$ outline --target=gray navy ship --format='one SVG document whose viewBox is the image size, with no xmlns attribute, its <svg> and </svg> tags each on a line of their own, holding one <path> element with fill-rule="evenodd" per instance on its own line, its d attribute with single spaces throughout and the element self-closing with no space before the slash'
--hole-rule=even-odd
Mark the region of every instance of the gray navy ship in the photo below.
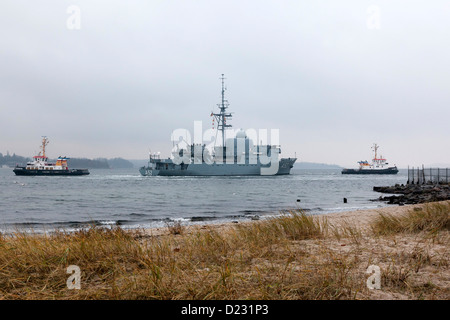
<svg viewBox="0 0 450 320">
<path fill-rule="evenodd" d="M 222 97 L 221 102 L 218 106 L 219 110 L 217 113 L 211 112 L 211 116 L 217 125 L 216 132 L 221 131 L 222 145 L 218 146 L 214 145 L 212 152 L 207 148 L 205 144 L 186 143 L 183 148 L 178 147 L 173 149 L 171 157 L 164 159 L 159 154 L 150 154 L 148 165 L 138 169 L 143 176 L 249 176 L 272 175 L 288 175 L 297 158 L 281 158 L 281 147 L 278 145 L 254 145 L 253 140 L 249 138 L 244 130 L 238 130 L 232 138 L 225 139 L 225 131 L 232 127 L 229 123 L 232 114 L 226 111 L 229 105 L 225 97 L 224 75 L 222 73 Z"/>
</svg>

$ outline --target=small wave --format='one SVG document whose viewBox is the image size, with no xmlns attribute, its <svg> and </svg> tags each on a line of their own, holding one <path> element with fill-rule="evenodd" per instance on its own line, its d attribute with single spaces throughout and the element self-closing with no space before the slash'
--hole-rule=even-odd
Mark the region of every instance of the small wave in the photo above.
<svg viewBox="0 0 450 320">
<path fill-rule="evenodd" d="M 109 226 L 126 224 L 130 222 L 129 220 L 91 220 L 87 221 L 63 221 L 47 223 L 45 222 L 32 222 L 12 223 L 3 225 L 4 228 L 9 229 L 14 229 L 19 231 L 27 229 L 45 230 L 74 229 L 86 228 L 96 226 Z"/>
<path fill-rule="evenodd" d="M 129 216 L 136 217 L 144 217 L 148 215 L 141 213 L 140 213 L 130 213 Z M 148 211 L 153 211 L 151 210 L 145 210 Z"/>
<path fill-rule="evenodd" d="M 238 212 L 241 213 L 245 216 L 246 215 L 262 214 L 268 212 L 265 210 L 242 210 Z"/>
<path fill-rule="evenodd" d="M 195 222 L 204 221 L 208 221 L 217 220 L 217 218 L 215 217 L 207 217 L 195 216 L 190 218 L 190 221 Z"/>
<path fill-rule="evenodd" d="M 305 211 L 324 211 L 324 209 L 320 207 L 313 207 L 315 208 L 302 209 Z"/>
</svg>

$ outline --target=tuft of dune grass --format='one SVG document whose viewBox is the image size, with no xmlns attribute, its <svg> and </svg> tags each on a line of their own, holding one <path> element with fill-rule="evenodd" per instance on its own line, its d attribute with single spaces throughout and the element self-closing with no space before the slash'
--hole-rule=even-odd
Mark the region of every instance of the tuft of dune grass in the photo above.
<svg viewBox="0 0 450 320">
<path fill-rule="evenodd" d="M 59 231 L 49 235 L 30 234 L 25 232 L 16 232 L 11 236 L 3 236 L 0 240 L 0 297 L 8 299 L 20 299 L 24 298 L 37 299 L 57 299 L 68 295 L 75 296 L 81 293 L 80 298 L 91 295 L 91 290 L 97 283 L 111 287 L 110 291 L 114 296 L 114 278 L 127 272 L 127 267 L 139 268 L 142 263 L 142 247 L 135 240 L 133 234 L 118 227 L 111 229 L 93 227 L 72 233 Z M 91 284 L 88 290 L 68 292 L 66 284 L 68 276 L 66 270 L 69 265 L 78 265 L 83 272 L 83 280 Z M 104 294 L 94 294 L 95 297 L 100 297 Z"/>
<path fill-rule="evenodd" d="M 302 209 L 282 210 L 280 215 L 269 219 L 238 227 L 241 232 L 241 234 L 245 236 L 247 241 L 253 241 L 276 242 L 282 239 L 293 240 L 317 239 L 325 237 L 328 231 L 328 223 L 327 218 L 307 215 Z"/>
<path fill-rule="evenodd" d="M 380 214 L 378 218 L 371 223 L 371 227 L 374 234 L 379 235 L 387 235 L 403 233 L 416 233 L 424 231 L 424 232 L 435 233 L 444 230 L 450 230 L 450 201 L 442 203 L 428 203 L 422 207 L 417 207 L 410 209 L 407 213 L 400 216 L 395 216 L 388 214 Z"/>
<path fill-rule="evenodd" d="M 170 234 L 177 235 L 182 234 L 185 228 L 184 227 L 181 222 L 182 221 L 174 221 L 172 222 L 166 222 L 166 225 L 168 230 Z"/>
<path fill-rule="evenodd" d="M 323 238 L 327 234 L 328 228 L 328 223 L 327 218 L 308 215 L 301 209 L 282 211 L 282 215 L 273 219 L 271 223 L 279 227 L 282 231 L 289 239 L 296 240 L 312 239 Z"/>
</svg>

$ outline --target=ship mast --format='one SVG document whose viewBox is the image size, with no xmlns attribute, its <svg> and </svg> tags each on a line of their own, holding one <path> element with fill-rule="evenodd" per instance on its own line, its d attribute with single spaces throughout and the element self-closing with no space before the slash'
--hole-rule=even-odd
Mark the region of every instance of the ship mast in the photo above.
<svg viewBox="0 0 450 320">
<path fill-rule="evenodd" d="M 226 113 L 226 109 L 228 108 L 229 104 L 227 100 L 225 98 L 225 91 L 226 89 L 224 83 L 225 78 L 223 73 L 221 77 L 222 84 L 221 99 L 221 103 L 216 105 L 219 107 L 220 111 L 219 113 L 212 113 L 216 119 L 218 124 L 217 129 L 221 131 L 222 137 L 222 147 L 225 148 L 225 132 L 226 128 L 231 127 L 233 126 L 231 125 L 227 125 L 226 122 L 227 118 L 231 120 L 232 114 L 230 113 Z"/>
<path fill-rule="evenodd" d="M 374 160 L 378 159 L 377 158 L 377 151 L 379 147 L 375 142 L 373 147 L 375 154 Z"/>
<path fill-rule="evenodd" d="M 48 145 L 49 141 L 46 136 L 43 136 L 42 145 L 41 147 L 42 151 L 42 155 L 45 159 L 46 158 L 45 149 L 46 145 Z"/>
</svg>

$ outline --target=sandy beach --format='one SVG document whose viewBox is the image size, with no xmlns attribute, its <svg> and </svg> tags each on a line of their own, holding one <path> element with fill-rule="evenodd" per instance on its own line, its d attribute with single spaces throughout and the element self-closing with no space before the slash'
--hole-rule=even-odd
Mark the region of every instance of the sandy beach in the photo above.
<svg viewBox="0 0 450 320">
<path fill-rule="evenodd" d="M 424 233 L 406 233 L 384 236 L 374 236 L 371 230 L 371 223 L 382 214 L 396 217 L 400 217 L 412 211 L 421 213 L 429 204 L 424 204 L 404 205 L 400 206 L 396 205 L 381 208 L 366 210 L 359 210 L 319 215 L 314 216 L 320 219 L 326 219 L 329 226 L 348 231 L 340 231 L 340 236 L 329 236 L 317 239 L 307 239 L 299 241 L 293 241 L 291 251 L 299 247 L 310 256 L 315 256 L 324 263 L 333 255 L 332 260 L 338 261 L 342 260 L 351 261 L 358 264 L 356 270 L 360 277 L 365 274 L 368 278 L 367 269 L 370 265 L 378 265 L 384 273 L 384 282 L 391 283 L 392 287 L 371 290 L 367 290 L 366 283 L 355 295 L 355 299 L 392 299 L 396 300 L 421 299 L 450 299 L 449 245 L 450 241 L 449 231 L 443 231 L 436 236 Z M 218 224 L 187 226 L 182 230 L 184 235 L 215 231 L 224 236 L 234 233 L 237 226 L 249 226 L 263 222 L 263 221 L 234 222 Z M 166 228 L 145 229 L 148 235 L 156 237 L 169 238 L 177 238 Z M 437 202 L 448 205 L 448 201 Z"/>
<path fill-rule="evenodd" d="M 449 247 L 450 241 L 449 223 L 450 201 L 432 203 L 386 207 L 370 210 L 361 210 L 313 216 L 298 212 L 268 219 L 247 222 L 167 227 L 141 230 L 128 230 L 120 228 L 94 228 L 69 233 L 0 235 L 0 267 L 0 299 L 70 299 L 83 300 L 138 299 L 185 300 L 337 300 L 395 299 L 406 300 L 425 299 L 449 300 L 450 295 Z M 74 265 L 80 269 L 80 290 L 67 290 L 67 268 Z"/>
</svg>

